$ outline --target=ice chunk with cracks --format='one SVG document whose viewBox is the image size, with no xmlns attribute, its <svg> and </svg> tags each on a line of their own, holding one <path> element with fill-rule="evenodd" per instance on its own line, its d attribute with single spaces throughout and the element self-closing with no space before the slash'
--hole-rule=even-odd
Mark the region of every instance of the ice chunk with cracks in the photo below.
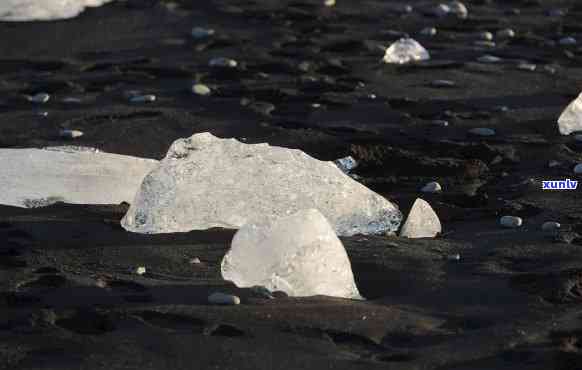
<svg viewBox="0 0 582 370">
<path fill-rule="evenodd" d="M 351 265 L 345 248 L 324 216 L 316 209 L 300 210 L 292 215 L 274 219 L 263 217 L 244 225 L 234 236 L 230 249 L 223 259 L 221 265 L 221 272 L 224 279 L 232 281 L 239 287 L 263 286 L 272 291 L 283 291 L 290 296 L 304 296 L 323 295 L 355 299 L 362 299 L 354 281 Z"/>
<path fill-rule="evenodd" d="M 430 54 L 422 45 L 412 38 L 401 38 L 386 49 L 383 59 L 384 63 L 397 64 L 404 64 L 412 62 L 428 60 L 430 59 Z"/>
<path fill-rule="evenodd" d="M 320 161 L 299 150 L 260 144 L 245 144 L 233 139 L 220 139 L 209 133 L 201 133 L 186 139 L 179 139 L 173 143 L 166 156 L 154 170 L 146 176 L 130 208 L 122 221 L 122 226 L 127 230 L 140 233 L 159 233 L 182 232 L 218 227 L 229 228 L 239 228 L 250 220 L 263 215 L 275 218 L 291 214 L 303 209 L 317 208 L 329 221 L 338 235 L 379 234 L 396 230 L 400 224 L 402 216 L 397 206 L 346 175 L 332 161 Z"/>
</svg>

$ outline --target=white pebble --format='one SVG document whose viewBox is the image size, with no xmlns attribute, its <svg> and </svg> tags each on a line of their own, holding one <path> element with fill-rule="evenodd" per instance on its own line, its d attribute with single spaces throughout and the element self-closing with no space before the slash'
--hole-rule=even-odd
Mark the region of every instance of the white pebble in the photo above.
<svg viewBox="0 0 582 370">
<path fill-rule="evenodd" d="M 228 58 L 220 57 L 218 58 L 214 58 L 210 60 L 209 65 L 211 67 L 224 67 L 233 68 L 237 67 L 238 64 L 236 60 Z"/>
<path fill-rule="evenodd" d="M 212 304 L 225 305 L 239 305 L 241 302 L 239 297 L 238 296 L 217 292 L 212 294 L 208 297 L 208 302 Z"/>
<path fill-rule="evenodd" d="M 496 32 L 496 35 L 498 39 L 506 39 L 515 37 L 515 35 L 516 35 L 514 30 L 508 28 L 506 29 L 502 29 Z"/>
<path fill-rule="evenodd" d="M 494 129 L 488 128 L 474 128 L 470 130 L 469 129 L 469 133 L 474 135 L 481 136 L 494 136 L 496 133 Z"/>
<path fill-rule="evenodd" d="M 453 1 L 448 3 L 448 7 L 449 7 L 451 13 L 455 14 L 459 18 L 463 19 L 467 18 L 468 14 L 468 10 L 467 8 L 462 2 L 458 1 Z"/>
<path fill-rule="evenodd" d="M 490 55 L 485 55 L 478 58 L 477 61 L 481 63 L 497 63 L 501 61 L 502 59 L 498 57 Z"/>
<path fill-rule="evenodd" d="M 485 41 L 492 41 L 493 39 L 493 35 L 492 33 L 487 31 L 482 31 L 484 32 L 479 32 L 477 35 L 478 38 Z"/>
<path fill-rule="evenodd" d="M 421 188 L 421 192 L 428 193 L 435 193 L 443 191 L 441 185 L 437 182 L 430 182 Z"/>
<path fill-rule="evenodd" d="M 135 271 L 136 274 L 139 275 L 144 275 L 146 272 L 146 268 L 143 266 L 139 266 Z"/>
<path fill-rule="evenodd" d="M 577 164 L 574 168 L 574 170 L 573 170 L 575 174 L 582 174 L 582 164 Z"/>
<path fill-rule="evenodd" d="M 147 94 L 149 95 L 141 95 L 133 96 L 130 98 L 130 102 L 135 103 L 139 103 L 152 102 L 156 101 L 156 96 L 152 94 Z"/>
<path fill-rule="evenodd" d="M 500 219 L 500 223 L 503 227 L 512 228 L 517 228 L 521 226 L 522 226 L 523 221 L 520 217 L 512 216 L 502 216 Z"/>
<path fill-rule="evenodd" d="M 190 259 L 189 263 L 192 264 L 200 264 L 201 262 L 199 258 L 195 257 L 195 258 Z"/>
<path fill-rule="evenodd" d="M 328 7 L 331 7 L 336 5 L 336 1 L 334 0 L 324 0 L 324 5 Z"/>
<path fill-rule="evenodd" d="M 535 71 L 537 67 L 535 64 L 528 63 L 524 62 L 517 64 L 517 69 L 521 70 L 530 71 Z"/>
<path fill-rule="evenodd" d="M 577 44 L 577 40 L 575 38 L 571 37 L 565 37 L 559 40 L 559 44 L 564 46 L 575 45 Z"/>
<path fill-rule="evenodd" d="M 455 261 L 459 261 L 460 259 L 460 254 L 457 253 L 457 254 L 448 255 L 447 258 L 448 260 Z"/>
<path fill-rule="evenodd" d="M 50 99 L 50 95 L 46 93 L 39 93 L 28 97 L 28 100 L 34 103 L 36 103 L 40 104 L 48 102 Z"/>
<path fill-rule="evenodd" d="M 432 125 L 442 127 L 447 127 L 449 126 L 449 122 L 445 120 L 434 120 L 430 122 Z"/>
<path fill-rule="evenodd" d="M 207 86 L 203 84 L 194 84 L 192 88 L 193 93 L 197 95 L 206 96 L 210 94 L 211 92 L 210 88 Z"/>
<path fill-rule="evenodd" d="M 60 129 L 59 135 L 63 138 L 67 138 L 72 139 L 80 137 L 84 135 L 84 133 L 83 132 L 78 130 L 62 129 L 61 131 Z"/>
<path fill-rule="evenodd" d="M 444 17 L 451 13 L 451 9 L 448 5 L 444 4 L 438 4 L 438 5 L 434 7 L 431 11 L 432 15 L 436 16 L 437 17 Z"/>
<path fill-rule="evenodd" d="M 437 33 L 437 29 L 433 27 L 429 27 L 422 29 L 419 33 L 423 36 L 429 36 L 431 37 L 436 35 Z"/>
<path fill-rule="evenodd" d="M 544 222 L 541 227 L 542 231 L 548 232 L 553 231 L 555 231 L 561 228 L 561 224 L 557 222 L 549 221 L 548 222 Z"/>
<path fill-rule="evenodd" d="M 212 29 L 207 29 L 199 27 L 194 27 L 191 32 L 192 37 L 196 39 L 200 39 L 207 38 L 215 34 L 215 31 Z"/>
</svg>

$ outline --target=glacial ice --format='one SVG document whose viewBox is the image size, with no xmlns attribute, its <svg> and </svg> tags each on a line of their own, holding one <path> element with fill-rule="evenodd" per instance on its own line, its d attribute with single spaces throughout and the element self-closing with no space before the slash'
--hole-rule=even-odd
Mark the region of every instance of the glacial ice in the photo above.
<svg viewBox="0 0 582 370">
<path fill-rule="evenodd" d="M 430 59 L 430 56 L 427 50 L 415 40 L 411 38 L 401 38 L 386 49 L 383 59 L 384 63 L 399 64 L 403 64 L 416 61 L 421 61 Z"/>
<path fill-rule="evenodd" d="M 558 127 L 560 134 L 564 135 L 568 135 L 574 132 L 578 131 L 582 131 L 582 92 L 578 97 L 569 104 L 559 117 L 558 122 Z"/>
<path fill-rule="evenodd" d="M 98 7 L 113 0 L 2 0 L 0 3 L 0 21 L 45 21 L 74 18 L 82 12 L 88 7 Z"/>
<path fill-rule="evenodd" d="M 199 133 L 189 138 L 175 140 L 166 156 L 154 170 L 146 176 L 129 209 L 122 221 L 122 226 L 129 231 L 147 234 L 181 232 L 219 227 L 228 228 L 239 228 L 248 221 L 262 215 L 275 218 L 291 214 L 303 209 L 316 208 L 329 220 L 338 235 L 379 234 L 397 230 L 402 217 L 398 207 L 343 173 L 334 163 L 315 159 L 299 150 L 270 146 L 266 144 L 245 144 L 233 139 L 220 139 L 209 133 Z"/>
<path fill-rule="evenodd" d="M 408 216 L 400 232 L 400 237 L 415 238 L 432 238 L 442 231 L 440 220 L 430 205 L 425 201 L 423 199 L 417 198 L 414 203 Z"/>
<path fill-rule="evenodd" d="M 101 152 L 93 148 L 68 146 L 40 149 L 0 149 L 0 204 L 22 207 L 37 207 L 49 205 L 57 201 L 80 204 L 114 204 L 131 201 L 138 190 L 144 176 L 156 166 L 159 161 Z"/>
<path fill-rule="evenodd" d="M 333 228 L 323 215 L 315 209 L 300 210 L 292 215 L 274 219 L 263 217 L 244 225 L 234 236 L 230 249 L 223 259 L 221 265 L 221 272 L 224 279 L 232 281 L 239 287 L 263 286 L 271 291 L 283 291 L 290 296 L 304 296 L 323 295 L 355 299 L 362 299 L 354 281 L 351 265 L 345 248 L 334 232 Z"/>
</svg>

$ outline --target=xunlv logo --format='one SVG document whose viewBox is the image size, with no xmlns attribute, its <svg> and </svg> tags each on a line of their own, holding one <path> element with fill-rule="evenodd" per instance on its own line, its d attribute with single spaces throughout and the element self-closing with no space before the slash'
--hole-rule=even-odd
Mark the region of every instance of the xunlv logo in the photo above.
<svg viewBox="0 0 582 370">
<path fill-rule="evenodd" d="M 575 180 L 565 179 L 567 180 L 556 180 L 542 181 L 542 189 L 547 190 L 573 190 L 577 189 L 578 182 L 579 181 Z"/>
</svg>

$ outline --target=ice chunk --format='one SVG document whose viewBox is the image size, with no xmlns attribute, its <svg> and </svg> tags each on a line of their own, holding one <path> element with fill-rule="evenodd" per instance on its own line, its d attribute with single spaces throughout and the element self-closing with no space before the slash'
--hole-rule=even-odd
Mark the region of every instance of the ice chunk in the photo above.
<svg viewBox="0 0 582 370">
<path fill-rule="evenodd" d="M 94 7 L 101 6 L 113 0 L 2 0 L 0 3 L 0 21 L 44 21 L 73 18 L 80 14 L 87 7 Z"/>
<path fill-rule="evenodd" d="M 399 236 L 411 238 L 422 238 L 427 237 L 432 238 L 442 231 L 440 220 L 430 205 L 425 201 L 423 199 L 417 198 L 413 205 Z"/>
<path fill-rule="evenodd" d="M 245 144 L 233 139 L 220 139 L 209 133 L 201 133 L 188 138 L 175 141 L 158 167 L 145 177 L 141 187 L 122 222 L 122 226 L 127 230 L 142 233 L 159 233 L 184 232 L 215 227 L 239 228 L 249 220 L 261 215 L 278 217 L 294 213 L 302 209 L 315 208 L 324 214 L 339 235 L 378 234 L 398 229 L 402 216 L 398 208 L 387 200 L 346 175 L 331 161 L 319 161 L 298 150 L 270 146 L 266 144 Z"/>
<path fill-rule="evenodd" d="M 272 291 L 283 291 L 290 296 L 303 296 L 324 295 L 356 299 L 362 299 L 355 284 L 350 262 L 344 246 L 338 238 L 326 218 L 316 209 L 307 209 L 275 220 L 264 217 L 245 225 L 235 234 L 229 251 L 225 256 L 221 264 L 221 272 L 224 279 L 232 281 L 239 287 L 263 286 Z"/>
<path fill-rule="evenodd" d="M 39 149 L 0 149 L 0 204 L 22 207 L 36 207 L 49 205 L 57 201 L 81 204 L 115 204 L 132 201 L 145 175 L 157 165 L 158 161 L 114 154 L 100 152 L 95 149 L 69 146 L 70 147 Z"/>
<path fill-rule="evenodd" d="M 560 134 L 564 135 L 568 135 L 574 132 L 578 131 L 582 131 L 582 92 L 577 98 L 570 103 L 562 113 L 558 119 L 558 126 Z"/>
<path fill-rule="evenodd" d="M 430 59 L 430 56 L 427 50 L 415 40 L 411 38 L 402 38 L 395 42 L 388 48 L 386 50 L 383 60 L 386 63 L 399 64 L 403 64 L 415 61 L 421 61 Z"/>
</svg>

